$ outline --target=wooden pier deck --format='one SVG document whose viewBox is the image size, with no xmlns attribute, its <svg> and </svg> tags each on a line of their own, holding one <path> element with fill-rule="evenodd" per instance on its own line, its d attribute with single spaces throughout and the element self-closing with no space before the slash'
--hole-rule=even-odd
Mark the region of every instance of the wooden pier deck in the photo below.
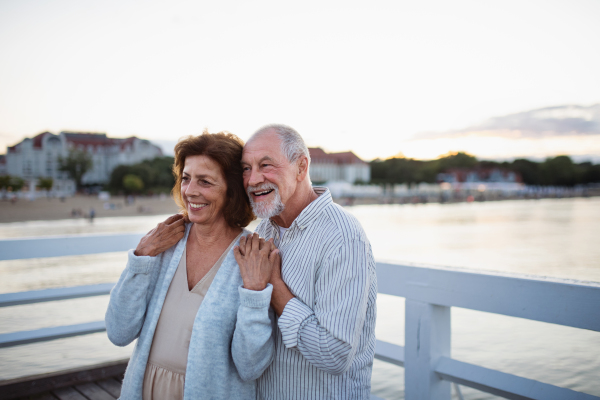
<svg viewBox="0 0 600 400">
<path fill-rule="evenodd" d="M 0 400 L 18 399 L 53 400 L 113 400 L 119 398 L 123 376 L 127 363 L 126 359 L 102 364 L 55 372 L 0 382 Z"/>
</svg>

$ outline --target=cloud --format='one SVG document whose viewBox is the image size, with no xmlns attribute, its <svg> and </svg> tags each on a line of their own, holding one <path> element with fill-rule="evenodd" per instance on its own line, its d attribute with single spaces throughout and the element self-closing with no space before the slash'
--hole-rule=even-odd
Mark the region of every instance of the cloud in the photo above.
<svg viewBox="0 0 600 400">
<path fill-rule="evenodd" d="M 454 131 L 438 132 L 426 132 L 415 135 L 412 140 L 444 138 L 454 138 L 471 136 L 494 137 L 501 137 L 515 139 L 523 138 L 532 139 L 539 139 L 562 136 L 600 135 L 600 104 L 595 104 L 590 106 L 568 105 L 549 107 L 498 117 L 491 118 L 477 125 Z"/>
</svg>

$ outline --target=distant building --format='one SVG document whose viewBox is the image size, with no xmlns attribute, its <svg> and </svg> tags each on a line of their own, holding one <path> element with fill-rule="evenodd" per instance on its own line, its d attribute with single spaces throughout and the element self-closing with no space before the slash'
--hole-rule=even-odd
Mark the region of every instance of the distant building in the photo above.
<svg viewBox="0 0 600 400">
<path fill-rule="evenodd" d="M 162 150 L 147 140 L 132 137 L 123 139 L 108 137 L 103 133 L 61 132 L 57 135 L 47 132 L 43 132 L 32 138 L 27 138 L 16 145 L 7 148 L 6 161 L 6 175 L 17 176 L 30 181 L 42 177 L 50 177 L 57 181 L 64 181 L 67 177 L 66 173 L 59 171 L 59 157 L 66 157 L 70 150 L 81 150 L 91 154 L 93 163 L 92 169 L 83 175 L 82 184 L 102 184 L 108 182 L 113 169 L 120 164 L 133 164 L 162 155 Z"/>
<path fill-rule="evenodd" d="M 369 182 L 371 178 L 370 164 L 362 160 L 351 151 L 338 153 L 327 153 L 320 148 L 309 148 L 309 152 L 311 157 L 310 174 L 312 182 L 321 182 L 340 181 L 352 183 L 359 182 Z"/>
<path fill-rule="evenodd" d="M 458 183 L 484 182 L 487 183 L 522 183 L 522 178 L 519 173 L 505 169 L 499 168 L 482 168 L 476 169 L 454 168 L 438 174 L 437 177 L 437 182 Z"/>
</svg>

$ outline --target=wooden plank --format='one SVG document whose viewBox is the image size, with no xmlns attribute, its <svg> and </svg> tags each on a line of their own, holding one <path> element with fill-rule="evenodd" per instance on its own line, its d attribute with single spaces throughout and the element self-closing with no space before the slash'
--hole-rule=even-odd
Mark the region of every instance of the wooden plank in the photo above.
<svg viewBox="0 0 600 400">
<path fill-rule="evenodd" d="M 0 240 L 0 260 L 10 260 L 36 258 L 94 254 L 123 251 L 135 248 L 145 233 L 113 234 L 75 235 L 14 239 L 8 239 Z"/>
<path fill-rule="evenodd" d="M 94 333 L 101 332 L 106 330 L 104 321 L 95 321 L 87 323 L 39 329 L 35 330 L 14 332 L 4 334 L 0 334 L 0 348 L 3 348 L 26 344 L 53 340 L 58 339 Z"/>
<path fill-rule="evenodd" d="M 394 295 L 423 302 L 445 306 L 453 306 L 579 328 L 600 331 L 600 285 L 592 283 L 554 279 L 534 278 L 527 276 L 507 276 L 485 272 L 446 268 L 435 268 L 389 264 L 378 262 L 377 271 L 379 293 Z"/>
<path fill-rule="evenodd" d="M 443 356 L 436 366 L 435 371 L 442 379 L 466 386 L 509 399 L 518 400 L 600 400 L 600 397 L 595 396 L 521 377 L 448 358 Z"/>
<path fill-rule="evenodd" d="M 68 387 L 59 389 L 53 391 L 53 394 L 60 400 L 88 400 L 87 398 L 73 388 L 71 387 Z"/>
<path fill-rule="evenodd" d="M 376 342 L 375 354 L 375 358 L 379 360 L 393 364 L 399 366 L 404 367 L 404 354 L 405 350 L 403 346 L 401 346 L 378 340 Z"/>
<path fill-rule="evenodd" d="M 113 397 L 118 399 L 120 396 L 121 389 L 122 385 L 122 383 L 117 380 L 113 378 L 108 378 L 110 379 L 100 380 L 95 383 L 113 396 Z"/>
<path fill-rule="evenodd" d="M 0 294 L 0 307 L 4 307 L 44 302 L 95 296 L 104 295 L 108 295 L 115 283 L 104 283 L 102 284 L 88 285 L 72 287 L 47 289 L 34 291 L 20 292 Z"/>
<path fill-rule="evenodd" d="M 83 384 L 77 385 L 76 384 L 75 389 L 81 393 L 90 400 L 115 400 L 115 397 L 114 397 L 95 383 L 93 382 Z"/>
<path fill-rule="evenodd" d="M 122 379 L 128 360 L 118 360 L 95 365 L 80 367 L 72 369 L 44 374 L 13 379 L 0 382 L 0 400 L 4 400 L 15 399 L 30 395 L 42 393 L 69 386 L 110 378 L 115 378 Z"/>
<path fill-rule="evenodd" d="M 52 393 L 48 392 L 49 393 L 38 394 L 40 395 L 35 395 L 27 397 L 28 400 L 58 400 Z"/>
</svg>

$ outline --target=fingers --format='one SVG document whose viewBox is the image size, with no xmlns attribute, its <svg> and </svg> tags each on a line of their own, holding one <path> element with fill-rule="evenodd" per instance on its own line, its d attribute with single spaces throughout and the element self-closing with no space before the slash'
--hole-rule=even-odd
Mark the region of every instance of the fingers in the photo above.
<svg viewBox="0 0 600 400">
<path fill-rule="evenodd" d="M 167 225 L 169 225 L 179 220 L 179 221 L 183 221 L 183 215 L 179 214 L 175 214 L 167 218 L 164 222 Z"/>
<path fill-rule="evenodd" d="M 245 239 L 245 254 L 248 255 L 249 255 L 252 249 L 252 235 L 248 235 Z"/>
<path fill-rule="evenodd" d="M 241 255 L 244 256 L 246 255 L 246 238 L 243 234 L 240 238 L 238 249 L 239 249 Z"/>
<path fill-rule="evenodd" d="M 271 252 L 268 257 L 269 258 L 269 262 L 274 263 L 276 262 L 279 255 L 279 251 L 280 250 L 276 249 L 272 251 Z"/>
<path fill-rule="evenodd" d="M 234 254 L 234 256 L 237 262 L 240 269 L 240 273 L 244 276 L 246 271 L 245 266 L 243 255 L 241 253 L 240 248 L 239 246 L 235 246 L 233 250 Z"/>
<path fill-rule="evenodd" d="M 256 250 L 256 251 L 260 250 L 260 238 L 258 234 L 256 233 L 255 232 L 252 236 L 252 250 Z M 264 239 L 263 240 L 264 242 Z"/>
</svg>

